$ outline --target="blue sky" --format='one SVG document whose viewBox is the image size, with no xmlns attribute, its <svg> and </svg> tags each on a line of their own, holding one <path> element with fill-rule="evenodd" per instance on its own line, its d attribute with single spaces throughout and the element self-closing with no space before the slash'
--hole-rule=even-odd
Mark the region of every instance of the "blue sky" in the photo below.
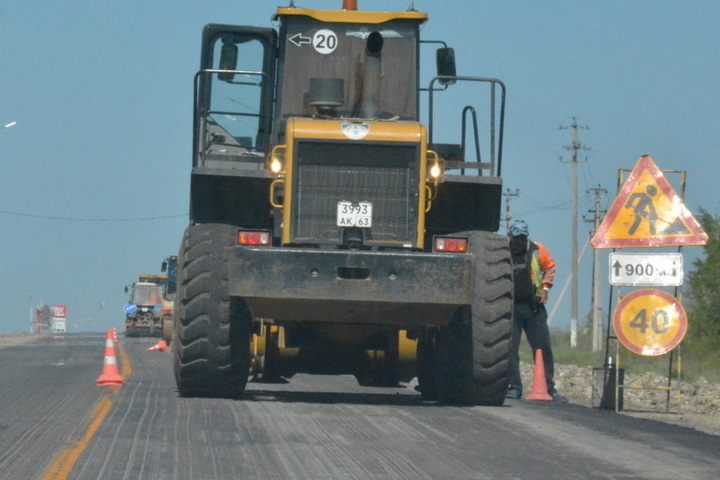
<svg viewBox="0 0 720 480">
<path fill-rule="evenodd" d="M 17 125 L 0 129 L 0 333 L 29 330 L 31 304 L 67 304 L 70 330 L 100 330 L 123 325 L 124 287 L 142 273 L 159 273 L 160 261 L 177 251 L 187 220 L 191 142 L 192 78 L 197 69 L 201 28 L 208 22 L 268 26 L 276 5 L 287 6 L 290 2 L 151 0 L 49 2 L 37 0 L 5 0 L 0 6 L 0 127 L 15 121 Z M 585 190 L 600 185 L 615 197 L 618 169 L 631 169 L 642 154 L 650 154 L 661 169 L 687 171 L 686 205 L 697 215 L 700 206 L 714 213 L 719 209 L 720 94 L 717 87 L 720 67 L 720 12 L 715 1 L 507 1 L 415 0 L 415 8 L 431 15 L 423 31 L 424 39 L 442 39 L 455 48 L 459 74 L 500 78 L 508 87 L 504 173 L 505 188 L 521 192 L 512 202 L 512 216 L 529 221 L 532 237 L 546 244 L 558 263 L 558 288 L 570 272 L 570 170 L 569 161 L 570 130 L 564 129 L 577 117 L 581 144 L 589 147 L 579 168 L 580 214 L 585 216 L 593 206 Z M 579 273 L 581 318 L 590 307 L 591 249 L 587 250 Z M 359 9 L 404 10 L 411 0 L 358 0 Z M 566 294 L 557 310 L 552 326 L 568 328 L 570 303 Z M 301 0 L 296 7 L 339 9 L 342 0 Z M 686 267 L 701 251 L 701 247 L 684 247 Z M 591 225 L 580 222 L 580 248 Z M 607 302 L 607 272 L 603 272 L 603 309 Z M 602 251 L 602 266 L 607 262 L 607 251 Z"/>
</svg>

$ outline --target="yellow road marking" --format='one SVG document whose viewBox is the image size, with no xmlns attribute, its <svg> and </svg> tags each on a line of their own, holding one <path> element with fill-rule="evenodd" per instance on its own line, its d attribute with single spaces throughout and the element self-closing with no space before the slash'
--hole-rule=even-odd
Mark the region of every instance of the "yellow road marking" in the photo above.
<svg viewBox="0 0 720 480">
<path fill-rule="evenodd" d="M 83 437 L 77 442 L 73 442 L 74 446 L 67 447 L 60 452 L 39 480 L 65 480 L 73 468 L 76 462 L 87 446 L 89 442 L 96 432 L 109 412 L 112 405 L 112 401 L 107 396 L 103 396 L 88 417 L 90 423 L 88 428 Z"/>
<path fill-rule="evenodd" d="M 108 396 L 103 395 L 87 418 L 88 428 L 82 438 L 76 442 L 70 441 L 71 445 L 62 450 L 46 470 L 40 480 L 66 480 L 80 456 L 82 454 L 108 414 L 113 404 Z M 121 358 L 122 366 L 122 370 L 121 374 L 126 380 L 132 373 L 132 367 L 126 352 L 122 345 L 117 344 L 117 349 Z M 118 392 L 121 386 L 110 386 L 111 392 Z"/>
<path fill-rule="evenodd" d="M 129 359 L 125 350 L 122 345 L 118 344 L 118 349 L 122 364 L 122 370 L 121 374 L 126 380 L 132 373 L 132 368 Z"/>
</svg>

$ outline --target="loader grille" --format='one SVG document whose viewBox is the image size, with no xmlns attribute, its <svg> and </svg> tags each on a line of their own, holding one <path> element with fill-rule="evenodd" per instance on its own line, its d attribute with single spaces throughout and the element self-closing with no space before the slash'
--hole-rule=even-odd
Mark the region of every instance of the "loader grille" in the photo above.
<svg viewBox="0 0 720 480">
<path fill-rule="evenodd" d="M 342 229 L 336 225 L 337 205 L 339 201 L 371 202 L 373 206 L 372 228 L 365 230 L 365 245 L 416 245 L 418 214 L 418 183 L 419 149 L 417 144 L 407 143 L 331 142 L 327 141 L 297 140 L 295 146 L 295 176 L 293 182 L 293 199 L 291 235 L 293 243 L 306 243 L 323 244 L 342 243 Z"/>
</svg>

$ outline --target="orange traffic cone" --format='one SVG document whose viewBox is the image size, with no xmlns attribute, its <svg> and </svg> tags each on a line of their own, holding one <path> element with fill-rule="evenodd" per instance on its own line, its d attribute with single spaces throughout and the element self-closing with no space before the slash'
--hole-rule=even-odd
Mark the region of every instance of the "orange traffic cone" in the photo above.
<svg viewBox="0 0 720 480">
<path fill-rule="evenodd" d="M 119 340 L 118 339 L 116 327 L 113 327 L 112 330 L 113 337 L 113 341 L 115 344 L 119 344 Z"/>
<path fill-rule="evenodd" d="M 549 394 L 547 388 L 545 372 L 542 351 L 542 349 L 536 350 L 534 370 L 532 389 L 530 394 L 526 396 L 526 400 L 549 401 L 553 400 Z"/>
<path fill-rule="evenodd" d="M 167 342 L 163 339 L 161 339 L 157 344 L 147 349 L 146 351 L 166 351 L 167 349 Z"/>
<path fill-rule="evenodd" d="M 101 375 L 97 380 L 97 385 L 102 386 L 123 385 L 124 381 L 118 370 L 117 362 L 114 345 L 112 337 L 112 331 L 108 329 L 106 337 L 105 353 L 103 371 Z"/>
</svg>

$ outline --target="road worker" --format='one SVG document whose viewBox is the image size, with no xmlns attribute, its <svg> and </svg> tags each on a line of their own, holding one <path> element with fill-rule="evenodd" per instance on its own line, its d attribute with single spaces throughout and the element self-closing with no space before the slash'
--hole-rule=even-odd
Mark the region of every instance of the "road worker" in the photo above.
<svg viewBox="0 0 720 480">
<path fill-rule="evenodd" d="M 514 276 L 514 312 L 513 333 L 511 345 L 508 398 L 521 399 L 523 391 L 519 365 L 519 349 L 521 336 L 524 331 L 533 353 L 541 349 L 548 393 L 554 401 L 564 403 L 569 400 L 556 391 L 554 381 L 554 361 L 547 320 L 548 316 L 545 306 L 547 302 L 549 290 L 552 288 L 555 274 L 555 263 L 545 247 L 541 243 L 528 240 L 529 232 L 527 222 L 517 219 L 511 224 L 509 232 L 510 249 L 512 256 Z"/>
</svg>

